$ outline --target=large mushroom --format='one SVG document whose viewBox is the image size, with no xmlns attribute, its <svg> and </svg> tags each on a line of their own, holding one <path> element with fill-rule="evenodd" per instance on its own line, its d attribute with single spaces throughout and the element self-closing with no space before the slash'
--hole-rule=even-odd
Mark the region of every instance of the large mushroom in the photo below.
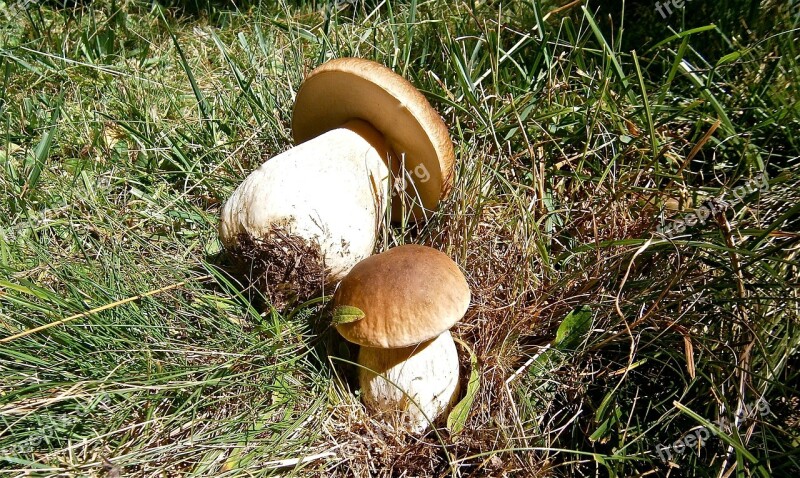
<svg viewBox="0 0 800 478">
<path fill-rule="evenodd" d="M 393 220 L 397 220 L 405 210 L 412 221 L 421 219 L 434 209 L 450 187 L 454 160 L 453 146 L 445 124 L 423 95 L 407 81 L 382 65 L 364 59 L 343 58 L 330 61 L 315 69 L 305 80 L 296 96 L 292 120 L 292 133 L 297 146 L 268 160 L 245 179 L 222 208 L 219 236 L 224 246 L 232 250 L 246 241 L 269 241 L 275 238 L 298 237 L 301 243 L 318 249 L 327 283 L 338 280 L 356 264 L 373 252 L 380 223 L 391 202 Z M 290 252 L 292 241 L 284 241 L 271 252 Z M 393 192 L 401 192 L 405 201 L 390 201 Z"/>
<path fill-rule="evenodd" d="M 334 311 L 360 309 L 361 319 L 336 325 L 338 332 L 347 340 L 360 346 L 358 358 L 361 399 L 371 411 L 378 414 L 391 425 L 413 432 L 422 432 L 441 415 L 449 410 L 457 396 L 459 380 L 459 365 L 457 351 L 449 329 L 466 314 L 471 294 L 465 278 L 458 266 L 445 254 L 429 247 L 417 245 L 403 245 L 370 257 L 358 263 L 340 283 L 334 295 Z"/>
</svg>

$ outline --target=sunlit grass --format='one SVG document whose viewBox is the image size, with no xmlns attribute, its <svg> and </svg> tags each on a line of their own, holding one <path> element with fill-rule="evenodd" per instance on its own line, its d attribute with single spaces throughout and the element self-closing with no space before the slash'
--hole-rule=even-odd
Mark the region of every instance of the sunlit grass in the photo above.
<svg viewBox="0 0 800 478">
<path fill-rule="evenodd" d="M 45 476 L 253 476 L 281 472 L 303 476 L 409 475 L 414 476 L 659 475 L 719 476 L 729 470 L 745 474 L 785 476 L 798 468 L 798 252 L 799 236 L 797 4 L 770 1 L 748 11 L 737 1 L 693 5 L 664 22 L 646 0 L 620 8 L 601 2 L 295 2 L 271 5 L 198 2 L 159 4 L 127 0 L 60 6 L 57 2 L 0 9 L 0 326 L 0 339 L 75 315 L 73 320 L 0 344 L 0 472 Z M 464 431 L 416 438 L 393 433 L 369 418 L 358 402 L 347 365 L 354 353 L 327 328 L 319 300 L 292 311 L 272 311 L 258 294 L 227 273 L 215 231 L 219 207 L 241 180 L 264 160 L 291 147 L 289 128 L 294 95 L 305 74 L 327 58 L 361 56 L 388 65 L 423 90 L 450 127 L 459 160 L 455 188 L 432 220 L 420 227 L 398 226 L 382 231 L 379 251 L 400 243 L 424 243 L 446 251 L 463 267 L 473 291 L 473 304 L 455 333 L 475 352 L 482 382 Z M 592 310 L 592 327 L 574 350 L 556 350 L 534 361 L 569 312 L 584 305 Z M 657 227 L 684 220 L 713 198 L 723 198 L 730 207 L 668 238 Z M 693 450 L 658 454 L 688 434 L 718 422 L 736 423 Z M 735 415 L 763 399 L 770 413 Z M 740 191 L 762 173 L 768 180 L 740 195 Z M 87 314 L 93 309 L 149 293 L 146 297 Z"/>
</svg>

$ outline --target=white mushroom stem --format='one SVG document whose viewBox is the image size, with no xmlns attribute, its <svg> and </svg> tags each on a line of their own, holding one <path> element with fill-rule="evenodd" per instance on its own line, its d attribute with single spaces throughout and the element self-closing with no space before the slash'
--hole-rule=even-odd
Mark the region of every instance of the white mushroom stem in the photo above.
<svg viewBox="0 0 800 478">
<path fill-rule="evenodd" d="M 240 234 L 245 233 L 257 239 L 265 239 L 276 226 L 319 246 L 326 266 L 330 268 L 329 280 L 340 279 L 358 262 L 373 253 L 379 223 L 388 200 L 390 171 L 386 166 L 390 152 L 382 135 L 366 122 L 354 120 L 270 159 L 250 174 L 236 190 L 223 207 L 219 229 L 220 239 L 226 247 L 234 246 Z"/>
<path fill-rule="evenodd" d="M 434 421 L 443 414 L 449 411 L 457 397 L 459 385 L 459 367 L 458 356 L 455 344 L 449 331 L 446 331 L 434 339 L 411 347 L 391 349 L 385 349 L 361 346 L 358 359 L 362 400 L 369 410 L 378 414 L 391 425 L 416 433 L 422 432 Z"/>
</svg>

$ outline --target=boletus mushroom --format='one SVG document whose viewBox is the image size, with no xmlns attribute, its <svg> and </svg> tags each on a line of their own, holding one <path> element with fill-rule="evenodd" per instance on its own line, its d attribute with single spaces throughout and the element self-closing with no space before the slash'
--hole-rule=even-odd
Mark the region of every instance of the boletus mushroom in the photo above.
<svg viewBox="0 0 800 478">
<path fill-rule="evenodd" d="M 246 240 L 264 241 L 289 236 L 318 248 L 327 282 L 338 280 L 356 264 L 373 252 L 380 223 L 391 202 L 393 219 L 398 219 L 403 210 L 407 212 L 410 220 L 418 220 L 434 209 L 450 187 L 454 160 L 453 146 L 445 124 L 423 95 L 406 80 L 378 63 L 358 58 L 341 58 L 324 63 L 309 74 L 297 93 L 292 116 L 292 135 L 297 146 L 268 160 L 245 179 L 222 208 L 219 236 L 224 246 L 232 250 Z M 293 241 L 285 241 L 271 251 L 291 253 Z M 403 201 L 391 201 L 392 192 L 402 192 L 406 207 L 401 207 Z M 276 275 L 286 277 L 286 271 L 276 271 Z"/>
<path fill-rule="evenodd" d="M 459 389 L 459 364 L 457 350 L 449 330 L 467 311 L 471 295 L 466 279 L 460 269 L 446 254 L 429 247 L 417 245 L 403 245 L 370 257 L 356 264 L 339 284 L 334 296 L 334 315 L 341 310 L 359 309 L 361 318 L 351 322 L 337 323 L 336 328 L 345 339 L 360 346 L 358 358 L 361 399 L 370 411 L 379 415 L 390 425 L 418 433 L 423 431 L 454 404 Z"/>
</svg>

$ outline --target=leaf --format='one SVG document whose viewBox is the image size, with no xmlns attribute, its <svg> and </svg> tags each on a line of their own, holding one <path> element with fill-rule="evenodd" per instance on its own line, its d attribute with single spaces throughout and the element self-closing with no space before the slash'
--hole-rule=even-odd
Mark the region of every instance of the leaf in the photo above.
<svg viewBox="0 0 800 478">
<path fill-rule="evenodd" d="M 464 398 L 456 404 L 448 416 L 447 421 L 447 426 L 450 430 L 452 434 L 458 434 L 464 427 L 470 411 L 478 392 L 480 383 L 480 375 L 478 367 L 477 357 L 469 346 L 463 341 L 453 338 L 470 353 L 470 376 Z"/>
<path fill-rule="evenodd" d="M 34 164 L 29 172 L 25 187 L 25 191 L 33 190 L 39 182 L 40 175 L 48 159 L 58 123 L 60 107 L 56 106 L 51 114 L 50 127 L 40 140 L 33 152 Z"/>
<path fill-rule="evenodd" d="M 743 53 L 742 51 L 735 51 L 724 56 L 720 58 L 716 64 L 716 67 L 718 67 L 735 61 L 742 57 Z"/>
<path fill-rule="evenodd" d="M 717 435 L 723 441 L 732 447 L 749 461 L 754 464 L 760 476 L 767 477 L 770 475 L 766 468 L 761 464 L 764 463 L 754 456 L 743 444 L 737 435 L 730 435 L 724 432 L 718 425 L 713 423 L 684 405 L 677 401 L 673 401 L 673 405 L 682 413 L 697 421 L 703 427 L 710 431 L 713 435 Z"/>
<path fill-rule="evenodd" d="M 611 415 L 599 425 L 597 429 L 590 435 L 589 440 L 593 443 L 598 441 L 601 443 L 606 443 L 610 440 L 608 436 L 613 429 L 615 425 L 619 423 L 622 415 L 620 409 L 615 409 Z"/>
<path fill-rule="evenodd" d="M 337 306 L 333 312 L 333 317 L 332 321 L 333 325 L 337 325 L 355 322 L 364 318 L 367 315 L 360 309 L 353 306 L 345 306 Z"/>
<path fill-rule="evenodd" d="M 592 312 L 589 306 L 584 305 L 570 312 L 561 323 L 557 331 L 555 340 L 536 357 L 530 367 L 530 374 L 535 377 L 543 376 L 562 366 L 567 355 L 563 351 L 574 349 L 578 346 L 590 330 L 592 322 Z"/>
<path fill-rule="evenodd" d="M 608 407 L 615 403 L 614 401 L 617 390 L 613 389 L 606 394 L 600 404 L 595 413 L 595 421 L 600 422 L 604 420 Z"/>
<path fill-rule="evenodd" d="M 530 374 L 535 377 L 543 376 L 560 367 L 563 361 L 563 356 L 564 354 L 557 350 L 552 348 L 547 348 L 540 353 L 535 359 L 531 365 L 530 370 Z"/>
<path fill-rule="evenodd" d="M 567 315 L 560 325 L 557 331 L 554 343 L 554 347 L 560 350 L 576 348 L 591 329 L 592 321 L 592 311 L 589 306 L 585 305 L 574 310 Z"/>
</svg>

